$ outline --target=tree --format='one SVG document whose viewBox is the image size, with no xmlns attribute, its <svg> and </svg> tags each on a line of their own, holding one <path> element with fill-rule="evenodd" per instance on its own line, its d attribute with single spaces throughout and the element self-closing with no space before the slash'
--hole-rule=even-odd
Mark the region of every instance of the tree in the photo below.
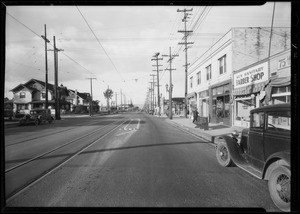
<svg viewBox="0 0 300 214">
<path fill-rule="evenodd" d="M 108 88 L 104 93 L 103 91 L 104 96 L 107 100 L 107 108 L 109 112 L 109 99 L 111 99 L 113 95 L 113 93 L 112 89 L 110 89 Z"/>
</svg>

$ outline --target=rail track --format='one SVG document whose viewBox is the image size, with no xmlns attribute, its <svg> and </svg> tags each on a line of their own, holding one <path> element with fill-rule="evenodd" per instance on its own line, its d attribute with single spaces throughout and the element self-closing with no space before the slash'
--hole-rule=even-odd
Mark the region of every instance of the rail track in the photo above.
<svg viewBox="0 0 300 214">
<path fill-rule="evenodd" d="M 30 159 L 16 165 L 5 170 L 5 175 L 6 179 L 13 177 L 11 176 L 16 176 L 18 170 L 22 169 L 21 168 L 33 163 L 37 164 L 40 161 L 47 156 L 56 152 L 60 150 L 68 148 L 68 146 L 71 146 L 83 139 L 94 135 L 96 138 L 84 145 L 76 151 L 73 152 L 63 159 L 51 166 L 46 169 L 43 169 L 43 171 L 38 173 L 34 176 L 29 178 L 19 186 L 12 187 L 5 193 L 6 197 L 6 202 L 8 203 L 14 198 L 25 190 L 51 173 L 90 147 L 96 143 L 100 141 L 105 137 L 111 133 L 116 130 L 124 124 L 131 120 L 125 119 L 115 121 L 105 126 L 98 129 L 92 131 L 82 136 L 76 138 L 67 142 L 48 151 L 38 155 Z M 108 129 L 108 131 L 103 132 L 101 135 L 97 136 L 95 134 L 100 131 L 105 129 L 113 124 L 113 127 Z"/>
</svg>

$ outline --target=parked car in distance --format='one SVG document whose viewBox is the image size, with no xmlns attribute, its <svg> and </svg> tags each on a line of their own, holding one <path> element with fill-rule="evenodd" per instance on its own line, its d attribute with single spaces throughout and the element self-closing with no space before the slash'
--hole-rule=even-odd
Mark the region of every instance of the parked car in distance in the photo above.
<svg viewBox="0 0 300 214">
<path fill-rule="evenodd" d="M 31 110 L 30 110 L 29 114 L 27 114 L 22 118 L 19 121 L 19 125 L 23 125 L 32 124 L 38 125 L 44 122 L 48 122 L 50 125 L 54 119 L 51 115 L 51 110 L 49 109 L 33 109 Z"/>
<path fill-rule="evenodd" d="M 154 110 L 149 110 L 149 114 L 152 115 L 154 114 Z"/>
<path fill-rule="evenodd" d="M 216 151 L 217 161 L 223 166 L 227 167 L 234 164 L 256 177 L 260 179 L 268 180 L 268 186 L 271 198 L 276 206 L 281 210 L 286 212 L 290 211 L 290 200 L 291 195 L 290 190 L 291 173 L 290 168 L 290 155 L 291 133 L 291 108 L 290 104 L 276 104 L 257 108 L 250 111 L 250 128 L 243 129 L 239 138 L 237 133 L 232 133 L 232 136 L 221 136 L 220 140 L 217 142 Z"/>
</svg>

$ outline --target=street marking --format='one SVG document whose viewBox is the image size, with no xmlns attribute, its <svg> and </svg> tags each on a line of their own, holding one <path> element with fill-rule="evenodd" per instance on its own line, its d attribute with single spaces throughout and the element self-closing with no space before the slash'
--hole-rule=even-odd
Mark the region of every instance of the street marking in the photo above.
<svg viewBox="0 0 300 214">
<path fill-rule="evenodd" d="M 132 122 L 132 118 L 131 120 L 124 128 L 124 130 L 127 130 L 128 125 Z"/>
<path fill-rule="evenodd" d="M 124 132 L 116 135 L 116 136 L 120 136 L 126 134 L 132 133 L 138 130 L 131 130 L 133 131 Z"/>
<path fill-rule="evenodd" d="M 140 123 L 141 119 L 140 121 L 140 118 L 138 118 L 139 121 L 136 129 L 139 129 Z"/>
</svg>

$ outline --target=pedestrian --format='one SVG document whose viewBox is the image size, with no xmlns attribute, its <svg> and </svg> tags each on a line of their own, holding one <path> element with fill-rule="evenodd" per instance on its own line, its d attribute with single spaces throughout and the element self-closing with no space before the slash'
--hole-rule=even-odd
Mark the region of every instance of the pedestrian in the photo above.
<svg viewBox="0 0 300 214">
<path fill-rule="evenodd" d="M 198 116 L 198 112 L 196 108 L 193 112 L 193 123 L 197 121 Z"/>
</svg>

